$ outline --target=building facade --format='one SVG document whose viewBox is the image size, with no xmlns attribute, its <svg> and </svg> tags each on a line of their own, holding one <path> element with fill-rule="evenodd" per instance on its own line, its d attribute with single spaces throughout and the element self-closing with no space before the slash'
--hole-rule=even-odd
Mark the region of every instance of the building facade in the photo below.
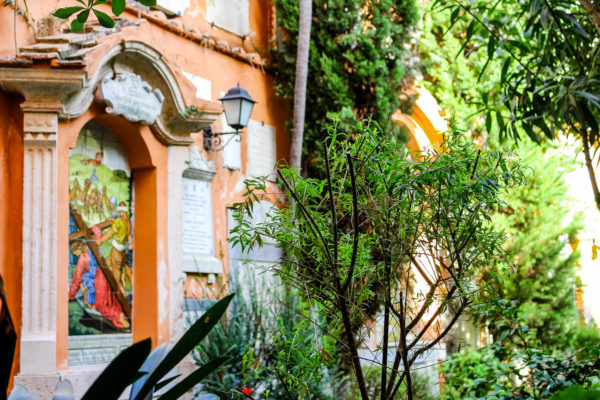
<svg viewBox="0 0 600 400">
<path fill-rule="evenodd" d="M 133 342 L 150 336 L 154 345 L 178 338 L 184 331 L 186 307 L 229 271 L 228 207 L 241 198 L 244 178 L 270 174 L 278 160 L 286 158 L 289 146 L 285 123 L 289 117 L 287 104 L 276 98 L 268 65 L 269 40 L 272 29 L 272 2 L 255 0 L 223 0 L 159 1 L 159 6 L 148 10 L 129 3 L 113 29 L 102 28 L 90 18 L 83 33 L 67 33 L 68 23 L 50 16 L 57 8 L 76 5 L 74 1 L 18 2 L 16 15 L 12 7 L 0 7 L 0 199 L 0 269 L 19 340 L 13 371 L 14 382 L 47 399 L 60 377 L 69 379 L 80 396 L 110 359 Z M 202 130 L 229 131 L 219 98 L 238 83 L 257 101 L 248 124 L 239 137 L 225 136 L 217 151 L 205 148 Z M 110 4 L 99 8 L 110 14 Z"/>
</svg>

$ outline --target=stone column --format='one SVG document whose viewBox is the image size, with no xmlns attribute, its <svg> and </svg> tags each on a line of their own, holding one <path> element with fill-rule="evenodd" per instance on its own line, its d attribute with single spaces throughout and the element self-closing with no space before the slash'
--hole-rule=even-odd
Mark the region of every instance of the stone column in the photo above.
<svg viewBox="0 0 600 400">
<path fill-rule="evenodd" d="M 179 339 L 185 331 L 184 326 L 183 307 L 185 275 L 182 267 L 183 261 L 181 245 L 182 235 L 182 212 L 181 207 L 182 185 L 182 178 L 183 172 L 187 167 L 186 161 L 189 156 L 189 149 L 185 146 L 168 146 L 168 249 L 170 284 L 169 291 L 169 302 L 170 308 L 169 313 L 170 339 L 174 341 Z"/>
<path fill-rule="evenodd" d="M 24 114 L 24 168 L 23 191 L 23 254 L 22 321 L 20 351 L 20 374 L 56 373 L 56 323 L 57 243 L 57 145 L 58 121 L 57 112 L 35 112 L 29 111 L 26 102 L 23 106 Z"/>
</svg>

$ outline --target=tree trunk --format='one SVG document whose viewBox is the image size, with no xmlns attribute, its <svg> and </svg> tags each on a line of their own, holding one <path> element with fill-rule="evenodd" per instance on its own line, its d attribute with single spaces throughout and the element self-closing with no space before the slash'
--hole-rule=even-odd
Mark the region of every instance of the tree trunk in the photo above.
<svg viewBox="0 0 600 400">
<path fill-rule="evenodd" d="M 590 146 L 588 134 L 585 130 L 581 130 L 581 134 L 583 145 L 585 159 L 585 163 L 587 168 L 589 177 L 591 182 L 595 203 L 599 211 L 600 209 L 600 191 L 597 182 L 593 166 L 593 162 L 590 153 Z"/>
<path fill-rule="evenodd" d="M 290 167 L 300 167 L 302 154 L 303 142 L 303 132 L 305 116 L 306 96 L 306 92 L 308 69 L 312 12 L 312 0 L 299 0 L 299 25 L 296 66 L 296 74 L 294 94 L 293 128 L 291 140 L 290 155 Z"/>
</svg>

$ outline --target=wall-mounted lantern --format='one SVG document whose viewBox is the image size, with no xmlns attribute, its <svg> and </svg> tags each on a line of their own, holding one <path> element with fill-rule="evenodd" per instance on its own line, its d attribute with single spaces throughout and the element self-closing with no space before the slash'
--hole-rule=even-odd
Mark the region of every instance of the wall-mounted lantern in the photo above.
<svg viewBox="0 0 600 400">
<path fill-rule="evenodd" d="M 256 103 L 245 89 L 240 87 L 239 84 L 235 87 L 230 89 L 225 96 L 219 99 L 222 103 L 225 109 L 225 115 L 228 125 L 235 129 L 235 132 L 213 132 L 210 127 L 203 129 L 204 148 L 208 151 L 211 150 L 217 151 L 222 150 L 223 146 L 220 146 L 221 142 L 221 137 L 225 135 L 236 135 L 239 141 L 240 130 L 247 126 L 255 103 Z"/>
</svg>

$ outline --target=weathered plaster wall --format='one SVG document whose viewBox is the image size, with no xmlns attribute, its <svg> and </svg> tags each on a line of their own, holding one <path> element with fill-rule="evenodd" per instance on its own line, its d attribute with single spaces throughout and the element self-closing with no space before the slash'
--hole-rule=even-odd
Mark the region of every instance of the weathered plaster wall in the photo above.
<svg viewBox="0 0 600 400">
<path fill-rule="evenodd" d="M 7 295 L 7 301 L 18 335 L 20 334 L 21 316 L 22 258 L 22 231 L 21 227 L 23 204 L 22 190 L 23 168 L 23 141 L 22 132 L 23 117 L 19 106 L 21 99 L 17 96 L 0 93 L 0 274 L 3 278 Z M 12 371 L 17 371 L 19 367 L 19 344 L 17 344 L 17 351 Z"/>
<path fill-rule="evenodd" d="M 272 1 L 256 0 L 249 0 L 249 25 L 250 29 L 246 38 L 238 36 L 216 26 L 211 26 L 211 21 L 206 21 L 206 0 L 190 0 L 190 7 L 186 9 L 181 17 L 167 19 L 160 11 L 152 11 L 153 15 L 159 19 L 176 27 L 183 27 L 187 30 L 206 32 L 213 36 L 216 41 L 226 41 L 233 47 L 242 47 L 246 52 L 251 53 L 257 52 L 263 56 L 267 56 L 272 27 Z M 19 48 L 36 42 L 35 37 L 46 36 L 62 32 L 62 30 L 69 25 L 62 20 L 50 16 L 58 8 L 78 5 L 75 0 L 42 0 L 35 2 L 28 1 L 29 16 L 27 20 L 23 15 L 17 15 L 17 42 Z M 14 34 L 14 15 L 12 7 L 1 7 L 0 12 L 0 18 L 3 22 L 0 26 L 0 35 L 3 39 L 0 43 L 0 58 L 14 55 L 15 51 Z M 123 13 L 123 17 L 130 18 L 135 17 L 135 9 Z M 110 5 L 100 7 L 110 15 Z M 90 21 L 96 18 L 91 14 Z"/>
</svg>

